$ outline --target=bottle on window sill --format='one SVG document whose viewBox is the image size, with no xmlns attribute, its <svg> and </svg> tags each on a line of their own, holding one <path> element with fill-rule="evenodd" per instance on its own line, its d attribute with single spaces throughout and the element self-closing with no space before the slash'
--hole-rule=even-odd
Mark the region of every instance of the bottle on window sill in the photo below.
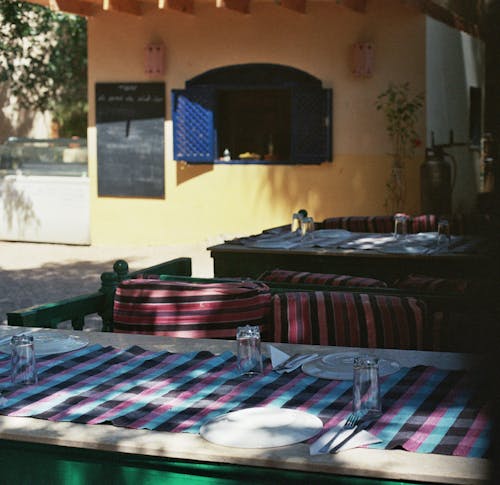
<svg viewBox="0 0 500 485">
<path fill-rule="evenodd" d="M 231 159 L 231 157 L 230 152 L 228 148 L 226 148 L 223 153 L 222 161 L 230 161 Z"/>
</svg>

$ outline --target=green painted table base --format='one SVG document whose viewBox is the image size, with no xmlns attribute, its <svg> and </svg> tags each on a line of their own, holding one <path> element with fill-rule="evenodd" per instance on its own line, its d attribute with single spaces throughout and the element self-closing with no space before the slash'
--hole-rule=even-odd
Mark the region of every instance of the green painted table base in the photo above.
<svg viewBox="0 0 500 485">
<path fill-rule="evenodd" d="M 415 483 L 322 474 L 225 464 L 203 463 L 107 452 L 62 447 L 14 441 L 0 440 L 0 483 L 22 485 L 88 485 L 93 484 L 116 485 L 166 485 L 190 484 L 188 485 L 271 484 L 276 485 L 285 484 L 393 485 Z"/>
</svg>

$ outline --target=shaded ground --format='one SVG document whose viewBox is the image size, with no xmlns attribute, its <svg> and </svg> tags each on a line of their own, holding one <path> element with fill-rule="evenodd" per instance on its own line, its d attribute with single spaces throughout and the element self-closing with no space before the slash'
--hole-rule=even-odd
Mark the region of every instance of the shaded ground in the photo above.
<svg viewBox="0 0 500 485">
<path fill-rule="evenodd" d="M 181 256 L 192 257 L 193 275 L 203 277 L 213 276 L 213 262 L 206 247 L 212 244 L 178 246 L 134 247 L 107 247 L 77 246 L 53 244 L 21 243 L 0 241 L 0 323 L 6 323 L 6 313 L 34 305 L 55 301 L 95 291 L 100 287 L 100 274 L 105 271 L 111 271 L 114 263 L 117 259 L 125 259 L 128 263 L 131 271 L 142 269 Z"/>
</svg>

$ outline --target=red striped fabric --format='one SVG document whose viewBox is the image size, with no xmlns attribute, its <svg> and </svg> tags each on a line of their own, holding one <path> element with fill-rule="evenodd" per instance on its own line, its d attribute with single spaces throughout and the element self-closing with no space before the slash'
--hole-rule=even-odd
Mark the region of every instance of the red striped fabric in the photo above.
<svg viewBox="0 0 500 485">
<path fill-rule="evenodd" d="M 469 285 L 467 280 L 456 278 L 441 278 L 425 275 L 411 274 L 406 277 L 396 281 L 395 286 L 401 289 L 415 289 L 430 292 L 458 294 L 465 294 Z"/>
<path fill-rule="evenodd" d="M 260 282 L 244 282 L 200 283 L 143 279 L 132 279 L 121 282 L 117 289 L 114 301 L 114 332 L 148 334 L 192 338 L 220 338 L 235 339 L 237 326 L 249 324 L 260 326 L 263 339 L 268 332 L 268 319 L 271 297 L 268 286 Z"/>
<path fill-rule="evenodd" d="M 354 216 L 334 217 L 328 218 L 323 221 L 323 229 L 343 229 L 355 232 L 386 233 L 391 233 L 394 229 L 394 220 L 392 215 L 386 215 L 382 216 Z"/>
<path fill-rule="evenodd" d="M 391 233 L 394 229 L 394 215 L 386 215 L 384 216 L 354 216 L 334 217 L 328 218 L 323 221 L 323 229 L 343 229 L 355 232 L 380 233 Z M 408 233 L 431 232 L 437 231 L 438 216 L 431 214 L 424 214 L 416 216 L 409 216 Z"/>
<path fill-rule="evenodd" d="M 423 349 L 425 340 L 424 329 L 427 308 L 424 302 L 412 297 L 405 297 L 345 292 L 307 292 L 288 292 L 274 295 L 272 299 L 274 330 L 274 341 L 291 343 L 348 346 L 375 348 Z"/>
<path fill-rule="evenodd" d="M 410 226 L 408 232 L 415 234 L 421 232 L 433 232 L 437 231 L 438 219 L 436 215 L 430 214 L 425 214 L 417 216 L 410 217 Z"/>
<path fill-rule="evenodd" d="M 259 279 L 266 282 L 283 282 L 290 283 L 315 284 L 333 286 L 368 287 L 387 287 L 387 283 L 383 281 L 371 278 L 346 275 L 315 273 L 294 271 L 278 269 L 267 271 L 260 276 Z"/>
</svg>

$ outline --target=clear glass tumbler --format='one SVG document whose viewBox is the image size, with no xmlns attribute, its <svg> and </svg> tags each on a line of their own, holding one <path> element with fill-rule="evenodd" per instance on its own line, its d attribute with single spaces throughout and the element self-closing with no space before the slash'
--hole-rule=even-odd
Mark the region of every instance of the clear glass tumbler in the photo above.
<svg viewBox="0 0 500 485">
<path fill-rule="evenodd" d="M 34 384 L 38 381 L 34 344 L 33 336 L 23 335 L 12 336 L 10 345 L 11 349 L 11 382 L 17 384 Z"/>
<path fill-rule="evenodd" d="M 381 402 L 379 378 L 379 369 L 378 358 L 373 356 L 359 356 L 354 358 L 353 369 L 353 412 L 361 414 L 380 414 L 382 410 Z"/>
<path fill-rule="evenodd" d="M 261 343 L 259 327 L 247 325 L 246 326 L 237 328 L 237 363 L 240 372 L 245 375 L 252 376 L 263 372 L 263 366 L 261 350 Z"/>
<path fill-rule="evenodd" d="M 441 219 L 438 223 L 437 246 L 443 248 L 448 249 L 451 239 L 449 223 L 447 219 Z"/>
<path fill-rule="evenodd" d="M 298 213 L 294 213 L 292 216 L 291 228 L 291 232 L 295 233 L 297 231 L 301 228 L 301 222 L 303 217 L 302 214 Z"/>
<path fill-rule="evenodd" d="M 301 235 L 304 236 L 308 234 L 313 232 L 315 230 L 314 219 L 311 217 L 304 217 L 301 222 L 300 228 L 301 230 Z"/>
<path fill-rule="evenodd" d="M 404 214 L 396 214 L 394 217 L 394 231 L 393 235 L 395 239 L 400 239 L 405 238 L 408 232 L 408 216 Z"/>
</svg>

